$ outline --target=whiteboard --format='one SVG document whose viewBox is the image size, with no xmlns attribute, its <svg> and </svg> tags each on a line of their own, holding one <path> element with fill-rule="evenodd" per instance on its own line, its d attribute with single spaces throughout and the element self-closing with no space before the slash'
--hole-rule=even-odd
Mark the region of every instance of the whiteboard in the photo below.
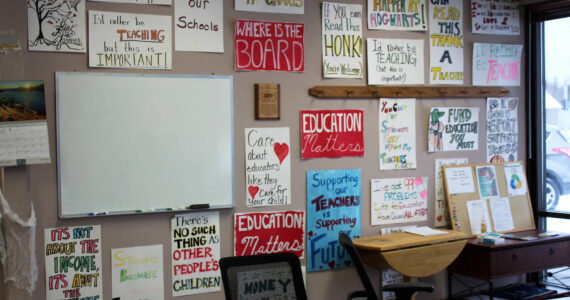
<svg viewBox="0 0 570 300">
<path fill-rule="evenodd" d="M 209 204 L 210 208 L 233 207 L 234 203 L 233 166 L 233 78 L 229 76 L 197 76 L 138 74 L 61 72 L 56 74 L 56 99 L 59 214 L 60 218 L 94 215 L 121 214 L 175 210 L 182 210 L 192 205 Z"/>
</svg>

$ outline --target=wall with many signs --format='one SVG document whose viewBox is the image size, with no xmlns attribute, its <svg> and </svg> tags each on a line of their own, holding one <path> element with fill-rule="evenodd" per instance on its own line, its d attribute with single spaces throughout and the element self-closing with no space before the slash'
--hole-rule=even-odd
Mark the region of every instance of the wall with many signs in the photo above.
<svg viewBox="0 0 570 300">
<path fill-rule="evenodd" d="M 524 48 L 495 45 L 523 45 L 524 27 L 521 19 L 505 23 L 509 33 L 496 35 L 501 26 L 476 26 L 478 33 L 472 32 L 471 1 L 418 0 L 416 9 L 408 6 L 401 12 L 381 5 L 387 1 L 331 0 L 323 7 L 322 1 L 276 1 L 292 5 L 281 10 L 278 6 L 264 7 L 264 1 L 224 0 L 222 9 L 219 1 L 197 0 L 177 0 L 145 5 L 138 1 L 79 1 L 82 5 L 53 7 L 59 29 L 52 23 L 43 27 L 45 37 L 38 34 L 37 21 L 29 21 L 27 1 L 5 1 L 0 12 L 0 30 L 17 34 L 21 50 L 0 52 L 0 80 L 44 80 L 51 163 L 4 168 L 3 191 L 15 213 L 27 219 L 32 203 L 37 217 L 36 252 L 39 279 L 31 295 L 0 279 L 0 299 L 40 299 L 59 296 L 55 281 L 82 271 L 70 268 L 66 275 L 52 266 L 54 259 L 65 256 L 65 251 L 54 250 L 53 243 L 76 243 L 75 253 L 82 253 L 80 237 L 52 235 L 91 227 L 94 270 L 88 286 L 67 292 L 71 295 L 93 293 L 106 300 L 137 287 L 132 272 L 144 272 L 156 280 L 163 276 L 163 292 L 152 290 L 165 299 L 224 299 L 219 283 L 217 258 L 236 254 L 272 252 L 277 248 L 259 244 L 287 243 L 288 249 L 298 254 L 307 270 L 306 282 L 309 299 L 338 299 L 362 286 L 344 256 L 329 257 L 339 249 L 332 244 L 338 231 L 350 232 L 352 236 L 366 236 L 395 231 L 397 227 L 420 225 L 439 227 L 448 225 L 437 165 L 484 162 L 496 156 L 523 160 L 526 156 L 525 78 Z M 234 163 L 235 207 L 214 212 L 169 212 L 69 219 L 58 219 L 58 202 L 55 99 L 55 73 L 75 71 L 234 76 Z M 411 85 L 452 84 L 471 87 L 475 81 L 485 85 L 507 85 L 512 99 L 338 99 L 327 100 L 310 97 L 306 90 L 316 85 Z M 254 83 L 279 83 L 280 117 L 275 120 L 255 120 Z M 419 295 L 419 299 L 443 299 L 448 295 L 444 272 L 423 280 L 435 283 L 435 293 Z M 122 252 L 145 258 L 146 266 L 111 264 L 123 258 Z M 384 277 L 379 270 L 368 268 L 373 283 Z M 73 19 L 73 11 L 85 5 L 85 18 Z M 477 22 L 491 21 L 481 5 Z M 406 203 L 402 196 L 415 197 L 413 203 Z M 216 118 L 216 110 L 202 112 Z M 500 51 L 511 55 L 495 57 Z M 393 209 L 400 204 L 407 210 Z"/>
</svg>

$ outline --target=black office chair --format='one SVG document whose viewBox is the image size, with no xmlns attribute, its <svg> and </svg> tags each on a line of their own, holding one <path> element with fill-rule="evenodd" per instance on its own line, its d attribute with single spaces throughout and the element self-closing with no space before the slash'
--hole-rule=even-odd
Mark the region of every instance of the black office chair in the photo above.
<svg viewBox="0 0 570 300">
<path fill-rule="evenodd" d="M 361 298 L 365 298 L 368 300 L 377 300 L 379 299 L 375 292 L 358 253 L 351 239 L 343 232 L 339 232 L 339 243 L 349 254 L 357 270 L 359 276 L 364 287 L 364 290 L 354 291 L 348 294 L 347 299 Z M 384 291 L 395 292 L 397 300 L 408 300 L 417 292 L 422 291 L 427 292 L 431 292 L 435 289 L 432 284 L 421 282 L 405 282 L 403 283 L 384 285 L 382 289 Z"/>
<path fill-rule="evenodd" d="M 223 257 L 219 261 L 226 300 L 237 300 L 240 295 L 242 299 L 263 297 L 266 299 L 290 299 L 307 300 L 307 297 L 302 274 L 299 258 L 294 253 L 275 253 L 268 254 L 245 256 Z"/>
</svg>

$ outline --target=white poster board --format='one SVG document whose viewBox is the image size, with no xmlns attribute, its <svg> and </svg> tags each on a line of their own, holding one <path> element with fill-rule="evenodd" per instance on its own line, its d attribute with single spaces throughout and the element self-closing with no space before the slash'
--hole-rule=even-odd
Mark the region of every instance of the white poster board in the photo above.
<svg viewBox="0 0 570 300">
<path fill-rule="evenodd" d="M 304 1 L 308 0 L 297 0 L 277 1 L 255 0 L 235 0 L 235 11 L 242 11 L 261 12 L 270 13 L 293 14 L 304 14 Z"/>
<path fill-rule="evenodd" d="M 487 98 L 487 111 L 486 115 L 487 129 L 487 162 L 500 162 L 513 161 L 517 160 L 518 155 L 518 138 L 519 134 L 518 129 L 518 98 Z"/>
<path fill-rule="evenodd" d="M 465 107 L 431 107 L 428 123 L 428 152 L 453 151 L 457 151 L 478 150 L 479 108 Z"/>
<path fill-rule="evenodd" d="M 172 4 L 172 0 L 90 0 L 88 1 L 99 2 L 122 3 L 141 4 L 162 5 L 170 5 Z"/>
<path fill-rule="evenodd" d="M 112 287 L 112 295 L 113 299 L 117 298 L 124 299 L 147 299 L 160 300 L 164 299 L 163 253 L 163 247 L 161 243 L 160 245 L 145 246 L 111 249 Z"/>
<path fill-rule="evenodd" d="M 378 225 L 402 223 L 414 222 L 427 220 L 428 209 L 427 204 L 427 189 L 428 177 L 408 177 L 406 178 L 393 178 L 375 179 L 371 180 L 371 225 Z"/>
<path fill-rule="evenodd" d="M 521 70 L 521 58 L 523 46 L 519 45 L 493 44 L 473 43 L 472 75 L 474 86 L 520 86 Z"/>
<path fill-rule="evenodd" d="M 415 98 L 403 99 L 397 99 L 381 98 L 379 102 L 379 166 L 380 170 L 413 169 L 417 169 L 416 150 L 416 133 Z"/>
<path fill-rule="evenodd" d="M 174 28 L 175 32 L 175 51 L 182 51 L 207 52 L 224 53 L 224 48 L 223 35 L 224 31 L 223 22 L 223 1 L 218 0 L 210 1 L 198 1 L 174 0 L 175 22 Z"/>
<path fill-rule="evenodd" d="M 383 39 L 367 38 L 367 45 L 368 81 L 368 85 L 404 85 L 408 84 L 419 85 L 424 85 L 424 40 Z"/>
<path fill-rule="evenodd" d="M 438 3 L 429 5 L 429 20 L 430 34 L 429 38 L 430 50 L 430 84 L 450 84 L 459 85 L 463 84 L 464 72 L 463 17 L 463 0 L 451 0 L 449 1 L 434 1 Z"/>
<path fill-rule="evenodd" d="M 400 0 L 392 0 L 388 1 L 376 0 L 367 0 L 367 11 L 368 29 L 384 30 L 415 31 L 427 31 L 426 2 L 425 0 L 416 0 L 412 1 Z"/>
<path fill-rule="evenodd" d="M 521 28 L 519 12 L 520 12 L 518 0 L 471 0 L 472 32 L 476 34 L 516 35 L 520 35 L 520 26 Z"/>
</svg>

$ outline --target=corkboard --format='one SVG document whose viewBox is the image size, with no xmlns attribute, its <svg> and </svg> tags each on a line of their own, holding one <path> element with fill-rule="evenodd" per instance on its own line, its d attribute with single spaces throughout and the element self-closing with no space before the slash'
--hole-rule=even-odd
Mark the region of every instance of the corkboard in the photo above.
<svg viewBox="0 0 570 300">
<path fill-rule="evenodd" d="M 526 179 L 526 173 L 522 179 L 525 184 L 527 192 L 525 195 L 509 196 L 508 194 L 507 181 L 505 177 L 504 163 L 481 163 L 477 164 L 472 164 L 449 166 L 443 166 L 444 185 L 452 227 L 454 230 L 461 231 L 468 234 L 472 234 L 466 202 L 474 200 L 480 200 L 478 178 L 476 172 L 476 168 L 482 166 L 494 166 L 498 188 L 499 198 L 508 198 L 513 220 L 514 229 L 505 231 L 497 231 L 501 233 L 524 231 L 535 228 L 532 208 L 528 191 L 528 185 Z M 474 192 L 457 194 L 450 194 L 447 174 L 449 169 L 461 167 L 470 167 L 472 173 L 474 186 Z M 489 204 L 489 199 L 485 199 L 491 227 L 488 231 L 494 231 L 495 226 Z M 508 162 L 505 164 L 521 164 L 524 174 L 524 165 L 519 161 L 515 162 Z"/>
</svg>

